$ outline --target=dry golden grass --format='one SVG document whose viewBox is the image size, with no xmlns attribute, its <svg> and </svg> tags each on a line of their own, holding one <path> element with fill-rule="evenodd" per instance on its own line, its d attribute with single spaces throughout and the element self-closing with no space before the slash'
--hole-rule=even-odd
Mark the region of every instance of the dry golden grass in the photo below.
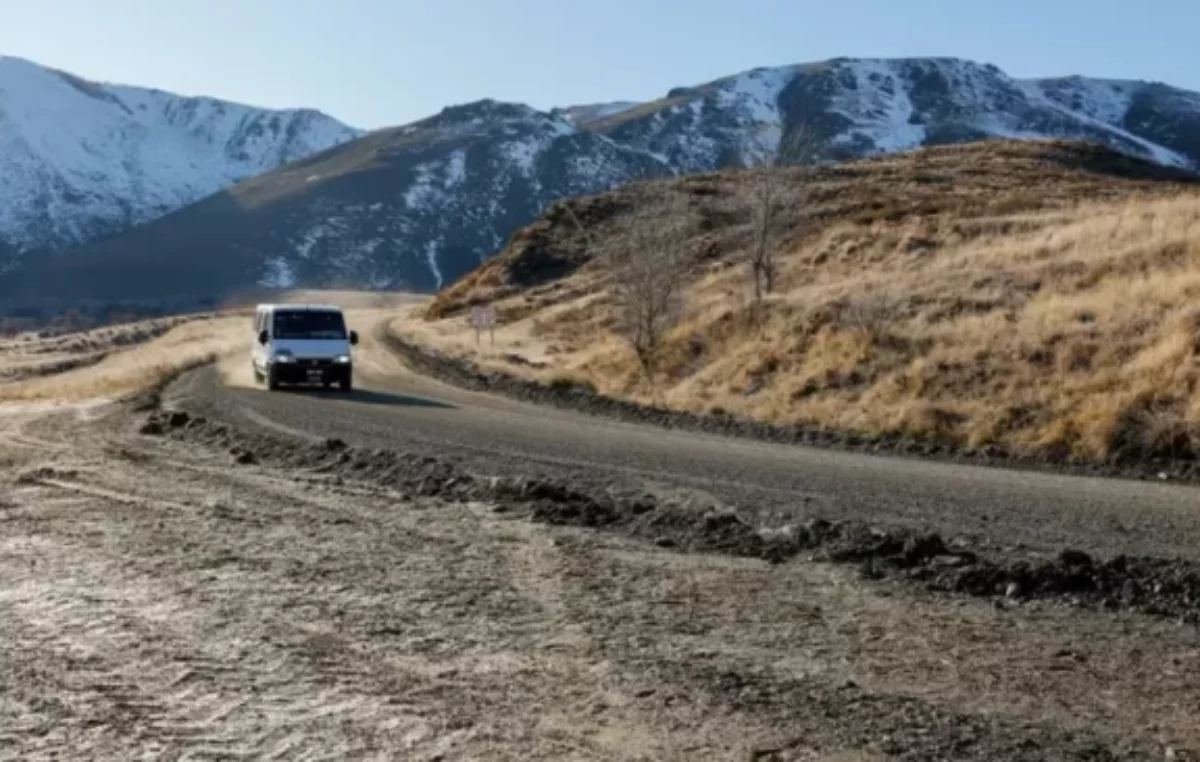
<svg viewBox="0 0 1200 762">
<path fill-rule="evenodd" d="M 664 399 L 675 408 L 713 407 L 766 420 L 810 423 L 869 432 L 904 432 L 976 446 L 995 443 L 1026 451 L 1058 448 L 1089 457 L 1137 456 L 1191 450 L 1200 415 L 1195 355 L 1200 313 L 1200 195 L 1168 199 L 1085 205 L 1074 211 L 997 220 L 998 231 L 961 244 L 945 246 L 938 230 L 922 231 L 940 244 L 916 258 L 899 254 L 883 236 L 837 267 L 812 263 L 819 253 L 837 249 L 845 231 L 837 229 L 787 260 L 784 289 L 772 300 L 762 325 L 754 325 L 713 297 L 739 288 L 738 274 L 730 272 L 705 280 L 692 289 L 693 311 L 672 336 L 674 352 L 664 357 Z M 644 384 L 611 355 L 591 361 L 613 391 L 645 397 Z"/>
<path fill-rule="evenodd" d="M 99 363 L 49 376 L 25 379 L 0 386 L 0 403 L 43 401 L 79 401 L 114 398 L 130 392 L 149 387 L 181 369 L 238 350 L 248 351 L 250 339 L 245 316 L 228 316 L 185 323 L 150 341 L 108 355 Z"/>
<path fill-rule="evenodd" d="M 924 226 L 903 223 L 956 221 L 940 232 L 947 242 L 967 240 L 997 230 L 997 225 L 1021 225 L 1021 215 L 1042 211 L 1074 209 L 1082 200 L 1123 200 L 1137 194 L 1160 197 L 1194 182 L 1196 177 L 1083 144 L 995 141 L 934 149 L 815 169 L 774 170 L 781 179 L 780 196 L 784 206 L 778 217 L 786 250 L 790 251 L 839 225 L 848 231 L 839 250 L 817 255 L 851 257 L 872 240 L 861 233 L 883 235 L 910 253 L 919 253 L 931 244 Z M 693 222 L 687 248 L 699 265 L 719 269 L 748 244 L 755 174 L 747 171 L 636 182 L 611 192 L 553 204 L 540 219 L 514 234 L 504 251 L 436 296 L 427 312 L 431 320 L 459 314 L 472 302 L 502 300 L 520 293 L 527 298 L 521 303 L 506 302 L 502 316 L 513 320 L 590 291 L 568 275 L 594 269 L 597 250 L 628 234 L 630 220 L 685 210 Z M 876 257 L 890 257 L 893 247 L 874 247 Z"/>
<path fill-rule="evenodd" d="M 502 262 L 474 280 L 489 287 L 447 295 L 439 306 L 445 313 L 479 295 L 499 299 L 500 313 L 518 317 L 500 333 L 521 332 L 525 346 L 551 361 L 548 369 L 508 368 L 529 375 L 571 374 L 606 393 L 693 411 L 721 411 L 779 423 L 805 423 L 869 433 L 898 432 L 975 447 L 993 444 L 1028 453 L 1058 452 L 1092 459 L 1190 455 L 1200 448 L 1200 392 L 1196 361 L 1200 321 L 1200 194 L 1185 184 L 1112 176 L 1043 161 L 1044 184 L 1033 183 L 1038 159 L 1024 153 L 998 158 L 976 147 L 875 162 L 872 189 L 844 185 L 840 195 L 814 184 L 815 202 L 797 216 L 796 234 L 784 240 L 780 286 L 757 319 L 751 319 L 746 272 L 734 264 L 740 223 L 736 190 L 723 201 L 724 225 L 711 226 L 692 243 L 700 251 L 682 322 L 667 336 L 653 384 L 639 371 L 634 356 L 613 334 L 601 272 L 585 264 L 569 278 L 522 291 L 502 282 Z M 957 161 L 956 183 L 901 182 L 915 170 L 947 176 Z M 865 215 L 863 200 L 891 181 L 890 193 L 880 213 Z M 512 350 L 498 347 L 493 362 Z"/>
<path fill-rule="evenodd" d="M 112 353 L 156 338 L 182 323 L 200 316 L 150 319 L 58 334 L 49 332 L 25 332 L 0 338 L 0 384 L 31 378 L 45 377 L 99 362 Z"/>
</svg>

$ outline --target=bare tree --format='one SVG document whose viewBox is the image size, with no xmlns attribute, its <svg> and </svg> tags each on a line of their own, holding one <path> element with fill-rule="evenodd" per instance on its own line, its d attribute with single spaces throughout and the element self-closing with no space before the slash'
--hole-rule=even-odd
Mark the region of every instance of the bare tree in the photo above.
<svg viewBox="0 0 1200 762">
<path fill-rule="evenodd" d="M 778 272 L 777 254 L 780 214 L 784 196 L 784 178 L 775 170 L 785 167 L 808 165 L 814 160 L 815 139 L 812 130 L 804 125 L 799 125 L 782 138 L 776 151 L 771 155 L 758 158 L 752 161 L 749 168 L 754 172 L 751 194 L 751 239 L 747 254 L 749 276 L 752 282 L 755 305 L 760 304 L 764 296 L 774 291 Z"/>
<path fill-rule="evenodd" d="M 611 280 L 611 293 L 618 330 L 634 351 L 644 372 L 652 378 L 655 359 L 665 333 L 677 323 L 682 305 L 682 294 L 687 262 L 683 247 L 686 240 L 687 210 L 671 208 L 659 216 L 634 219 L 627 230 L 606 253 L 605 259 Z"/>
</svg>

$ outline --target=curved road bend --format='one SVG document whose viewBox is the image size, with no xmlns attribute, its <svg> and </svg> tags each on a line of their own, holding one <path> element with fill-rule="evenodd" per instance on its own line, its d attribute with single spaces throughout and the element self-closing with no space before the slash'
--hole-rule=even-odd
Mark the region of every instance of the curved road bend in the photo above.
<svg viewBox="0 0 1200 762">
<path fill-rule="evenodd" d="M 297 391 L 268 392 L 261 387 L 225 383 L 216 368 L 204 368 L 179 378 L 168 393 L 192 410 L 218 420 L 262 426 L 299 436 L 337 437 L 358 445 L 451 455 L 478 472 L 548 474 L 682 494 L 700 502 L 732 504 L 763 523 L 778 524 L 808 516 L 851 517 L 937 528 L 947 534 L 977 534 L 998 545 L 1052 549 L 1076 547 L 1106 554 L 1127 553 L 1200 557 L 1200 489 L 1182 485 L 1057 475 L 771 444 L 659 429 L 542 407 L 452 387 L 410 371 L 383 350 L 368 345 L 369 362 L 358 364 L 355 392 Z"/>
</svg>

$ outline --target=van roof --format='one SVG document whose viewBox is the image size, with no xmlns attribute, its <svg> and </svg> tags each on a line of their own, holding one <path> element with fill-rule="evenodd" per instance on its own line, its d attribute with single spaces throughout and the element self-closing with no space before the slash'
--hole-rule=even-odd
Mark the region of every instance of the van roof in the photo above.
<svg viewBox="0 0 1200 762">
<path fill-rule="evenodd" d="M 280 304 L 261 304 L 257 306 L 257 311 L 273 311 L 277 310 L 300 311 L 330 311 L 341 312 L 342 308 L 336 305 L 328 304 L 296 304 L 282 303 Z"/>
</svg>

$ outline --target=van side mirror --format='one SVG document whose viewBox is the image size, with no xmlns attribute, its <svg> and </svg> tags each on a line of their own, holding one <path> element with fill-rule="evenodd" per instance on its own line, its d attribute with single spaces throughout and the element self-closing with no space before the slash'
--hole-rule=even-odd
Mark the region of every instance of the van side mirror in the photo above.
<svg viewBox="0 0 1200 762">
<path fill-rule="evenodd" d="M 357 345 L 359 340 L 358 335 L 356 331 L 351 330 L 349 333 L 349 343 L 352 345 Z"/>
<path fill-rule="evenodd" d="M 258 343 L 261 345 L 266 345 L 269 341 L 269 335 L 267 331 L 263 329 L 258 335 Z"/>
</svg>

